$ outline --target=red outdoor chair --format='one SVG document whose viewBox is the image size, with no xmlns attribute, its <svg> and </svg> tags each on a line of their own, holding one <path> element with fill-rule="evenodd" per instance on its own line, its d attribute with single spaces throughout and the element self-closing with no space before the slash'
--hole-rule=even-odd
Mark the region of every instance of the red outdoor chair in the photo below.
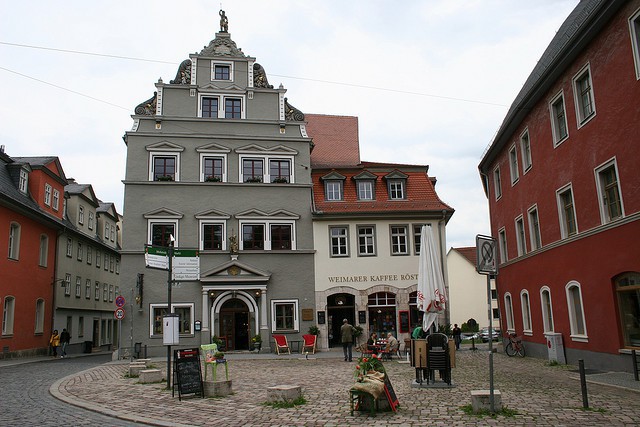
<svg viewBox="0 0 640 427">
<path fill-rule="evenodd" d="M 308 334 L 302 336 L 304 341 L 302 349 L 302 353 L 304 353 L 306 349 L 310 349 L 308 350 L 313 354 L 315 354 L 316 348 L 317 336 L 315 335 L 308 335 Z"/>
<path fill-rule="evenodd" d="M 273 335 L 276 344 L 276 348 L 277 354 L 281 354 L 281 352 L 285 353 L 285 351 L 289 354 L 291 354 L 290 347 L 289 347 L 287 339 L 285 335 Z"/>
</svg>

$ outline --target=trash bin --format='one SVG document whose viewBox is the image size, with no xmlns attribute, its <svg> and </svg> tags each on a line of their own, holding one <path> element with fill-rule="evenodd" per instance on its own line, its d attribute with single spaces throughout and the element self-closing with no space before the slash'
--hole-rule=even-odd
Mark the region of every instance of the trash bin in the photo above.
<svg viewBox="0 0 640 427">
<path fill-rule="evenodd" d="M 83 352 L 86 353 L 91 353 L 92 351 L 93 346 L 93 342 L 91 341 L 84 341 L 83 346 Z"/>
</svg>

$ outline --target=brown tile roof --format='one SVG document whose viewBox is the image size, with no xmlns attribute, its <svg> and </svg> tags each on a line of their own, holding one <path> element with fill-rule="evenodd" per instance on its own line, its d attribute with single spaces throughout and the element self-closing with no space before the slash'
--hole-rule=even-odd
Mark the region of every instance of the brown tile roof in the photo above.
<svg viewBox="0 0 640 427">
<path fill-rule="evenodd" d="M 477 264 L 477 254 L 476 247 L 462 247 L 458 248 L 451 248 L 456 251 L 465 258 L 475 267 Z"/>
<path fill-rule="evenodd" d="M 320 114 L 305 114 L 306 126 L 307 134 L 313 139 L 314 147 L 311 156 L 311 164 L 312 168 L 321 167 L 335 167 L 354 166 L 360 163 L 359 143 L 358 134 L 358 118 L 351 116 L 319 115 Z"/>
</svg>

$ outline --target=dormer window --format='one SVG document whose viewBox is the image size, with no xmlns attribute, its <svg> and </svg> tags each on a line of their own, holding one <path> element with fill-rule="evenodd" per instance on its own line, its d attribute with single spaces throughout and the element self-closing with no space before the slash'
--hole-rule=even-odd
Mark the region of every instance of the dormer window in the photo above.
<svg viewBox="0 0 640 427">
<path fill-rule="evenodd" d="M 224 62 L 216 61 L 211 63 L 211 81 L 233 81 L 233 62 Z"/>
<path fill-rule="evenodd" d="M 47 184 L 45 184 L 44 200 L 44 204 L 47 206 L 50 206 L 51 204 L 52 189 L 51 185 Z"/>
<path fill-rule="evenodd" d="M 388 194 L 390 200 L 402 200 L 406 199 L 406 183 L 408 176 L 398 171 L 394 171 L 385 176 L 387 183 Z"/>
<path fill-rule="evenodd" d="M 320 178 L 324 182 L 325 196 L 325 200 L 330 201 L 339 201 L 344 200 L 344 184 L 345 176 L 342 175 L 336 172 L 332 172 Z"/>
<path fill-rule="evenodd" d="M 23 194 L 27 194 L 28 184 L 28 171 L 24 169 L 20 169 L 19 185 L 19 189 Z"/>
<path fill-rule="evenodd" d="M 365 171 L 353 177 L 356 182 L 357 196 L 358 200 L 368 201 L 375 199 L 375 183 L 377 176 L 367 171 Z"/>
</svg>

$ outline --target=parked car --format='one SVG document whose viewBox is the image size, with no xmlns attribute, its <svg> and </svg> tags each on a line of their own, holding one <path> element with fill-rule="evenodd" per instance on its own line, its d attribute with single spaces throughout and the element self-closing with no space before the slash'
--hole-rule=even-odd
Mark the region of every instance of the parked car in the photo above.
<svg viewBox="0 0 640 427">
<path fill-rule="evenodd" d="M 484 327 L 486 328 L 483 328 L 478 332 L 477 337 L 483 341 L 481 342 L 488 342 L 490 333 L 488 327 Z M 492 338 L 493 341 L 497 341 L 500 339 L 501 333 L 499 329 L 494 328 L 491 334 Z"/>
</svg>

